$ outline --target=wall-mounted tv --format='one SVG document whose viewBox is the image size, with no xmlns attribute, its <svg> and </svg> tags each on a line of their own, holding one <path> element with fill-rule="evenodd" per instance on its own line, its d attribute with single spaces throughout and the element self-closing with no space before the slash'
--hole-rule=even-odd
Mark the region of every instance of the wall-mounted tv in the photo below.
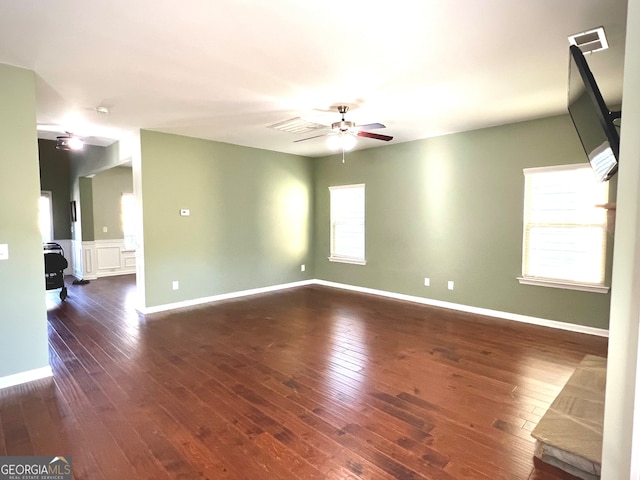
<svg viewBox="0 0 640 480">
<path fill-rule="evenodd" d="M 593 75 L 580 48 L 571 44 L 570 49 L 568 99 L 568 110 L 587 156 L 597 178 L 600 182 L 609 180 L 616 172 L 618 167 L 619 147 L 619 134 L 612 120 L 620 117 L 620 112 L 612 112 L 607 108 Z"/>
</svg>

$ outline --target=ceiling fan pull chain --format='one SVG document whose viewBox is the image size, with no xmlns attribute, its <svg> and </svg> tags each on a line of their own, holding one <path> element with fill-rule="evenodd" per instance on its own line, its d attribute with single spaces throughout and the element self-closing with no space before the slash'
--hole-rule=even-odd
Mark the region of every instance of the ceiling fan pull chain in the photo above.
<svg viewBox="0 0 640 480">
<path fill-rule="evenodd" d="M 345 161 L 345 150 L 343 146 L 342 151 L 342 162 L 344 165 Z"/>
</svg>

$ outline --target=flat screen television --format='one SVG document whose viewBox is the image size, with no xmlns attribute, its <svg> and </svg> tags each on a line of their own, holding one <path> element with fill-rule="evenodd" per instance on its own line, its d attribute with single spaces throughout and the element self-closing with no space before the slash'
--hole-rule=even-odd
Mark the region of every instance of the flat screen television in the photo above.
<svg viewBox="0 0 640 480">
<path fill-rule="evenodd" d="M 568 100 L 568 109 L 573 122 L 591 166 L 597 178 L 601 182 L 609 180 L 616 172 L 618 167 L 619 147 L 619 134 L 612 120 L 620 117 L 620 112 L 612 112 L 607 108 L 593 75 L 581 50 L 576 45 L 570 45 Z"/>
</svg>

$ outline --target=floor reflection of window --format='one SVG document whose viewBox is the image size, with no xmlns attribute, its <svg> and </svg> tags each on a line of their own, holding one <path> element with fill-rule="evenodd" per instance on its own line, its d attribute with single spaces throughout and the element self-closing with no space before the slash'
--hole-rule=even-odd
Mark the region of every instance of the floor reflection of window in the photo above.
<svg viewBox="0 0 640 480">
<path fill-rule="evenodd" d="M 333 342 L 328 356 L 327 371 L 332 380 L 355 389 L 352 393 L 364 393 L 362 390 L 367 382 L 366 371 L 366 366 L 369 350 L 369 342 L 367 326 L 365 321 L 353 316 L 353 314 L 346 315 L 338 313 L 332 317 L 332 324 Z"/>
</svg>

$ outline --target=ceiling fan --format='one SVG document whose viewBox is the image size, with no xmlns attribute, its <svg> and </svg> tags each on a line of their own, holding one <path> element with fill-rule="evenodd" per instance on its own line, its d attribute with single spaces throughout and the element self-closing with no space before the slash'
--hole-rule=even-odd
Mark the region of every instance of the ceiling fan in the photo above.
<svg viewBox="0 0 640 480">
<path fill-rule="evenodd" d="M 87 126 L 65 126 L 58 124 L 37 124 L 38 138 L 56 141 L 57 149 L 69 150 L 80 149 L 80 140 L 85 146 L 88 145 L 106 147 L 117 141 L 117 136 L 116 132 L 108 127 L 101 127 L 93 125 Z M 71 141 L 71 146 L 68 145 Z"/>
<path fill-rule="evenodd" d="M 84 141 L 79 137 L 67 131 L 65 135 L 61 135 L 56 137 L 56 149 L 72 151 L 82 150 L 84 146 Z"/>
<path fill-rule="evenodd" d="M 56 149 L 65 150 L 72 150 L 74 151 L 83 149 L 85 142 L 84 138 L 58 125 L 52 124 L 38 124 L 37 127 L 39 138 L 43 138 L 53 140 L 53 136 L 55 135 L 56 145 Z"/>
<path fill-rule="evenodd" d="M 345 115 L 349 109 L 349 106 L 341 105 L 336 108 L 341 115 L 341 121 L 332 123 L 331 128 L 332 132 L 322 134 L 300 139 L 294 141 L 294 143 L 300 142 L 324 136 L 337 136 L 338 140 L 335 147 L 340 148 L 342 146 L 343 151 L 351 149 L 344 147 L 350 143 L 352 149 L 355 145 L 354 137 L 358 136 L 385 141 L 390 141 L 394 137 L 386 135 L 369 132 L 368 130 L 386 128 L 386 126 L 380 123 L 373 123 L 362 125 L 357 125 L 353 122 L 345 120 Z M 351 138 L 351 141 L 341 141 L 339 140 Z"/>
</svg>

